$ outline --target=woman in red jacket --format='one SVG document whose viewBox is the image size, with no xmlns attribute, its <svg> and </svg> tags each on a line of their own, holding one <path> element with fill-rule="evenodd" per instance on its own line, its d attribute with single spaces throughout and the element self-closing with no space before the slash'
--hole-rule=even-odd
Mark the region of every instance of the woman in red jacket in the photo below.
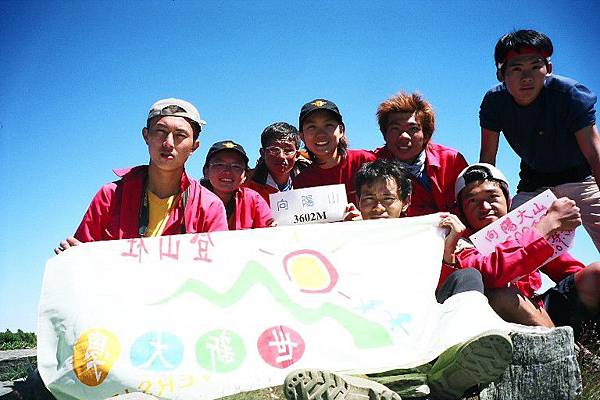
<svg viewBox="0 0 600 400">
<path fill-rule="evenodd" d="M 248 158 L 242 146 L 230 140 L 214 143 L 208 152 L 203 170 L 205 178 L 200 182 L 218 196 L 225 206 L 229 230 L 236 230 L 266 227 L 272 225 L 272 219 L 270 207 L 257 191 L 241 186 L 245 180 L 248 167 Z"/>
<path fill-rule="evenodd" d="M 372 161 L 376 158 L 371 152 L 363 150 L 349 150 L 345 127 L 342 117 L 336 104 L 328 100 L 322 99 L 316 99 L 302 106 L 299 118 L 299 124 L 300 136 L 306 147 L 312 164 L 303 170 L 298 176 L 293 179 L 294 189 L 336 184 L 345 184 L 348 201 L 356 204 L 356 191 L 354 179 L 355 173 L 364 163 Z"/>
</svg>

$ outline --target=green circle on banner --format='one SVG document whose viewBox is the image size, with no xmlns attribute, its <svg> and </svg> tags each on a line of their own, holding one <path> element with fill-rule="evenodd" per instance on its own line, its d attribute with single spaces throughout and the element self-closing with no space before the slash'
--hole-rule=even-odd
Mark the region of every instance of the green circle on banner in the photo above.
<svg viewBox="0 0 600 400">
<path fill-rule="evenodd" d="M 237 334 L 228 330 L 215 330 L 202 335 L 196 343 L 196 359 L 199 365 L 208 370 L 218 373 L 225 373 L 230 372 L 238 368 L 242 363 L 246 356 L 246 352 L 244 344 L 241 337 Z"/>
</svg>

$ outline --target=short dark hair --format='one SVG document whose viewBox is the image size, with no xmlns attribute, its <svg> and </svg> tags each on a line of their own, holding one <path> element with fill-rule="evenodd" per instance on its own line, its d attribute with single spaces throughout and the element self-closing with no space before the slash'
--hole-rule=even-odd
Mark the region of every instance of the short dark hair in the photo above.
<svg viewBox="0 0 600 400">
<path fill-rule="evenodd" d="M 198 138 L 201 131 L 201 129 L 200 125 L 190 119 L 185 117 L 180 117 L 185 119 L 189 122 L 192 127 L 193 131 L 193 139 L 195 142 Z M 157 122 L 160 118 L 164 117 L 163 115 L 159 115 L 151 118 L 147 120 L 146 127 L 149 131 L 152 125 Z"/>
<path fill-rule="evenodd" d="M 533 30 L 517 30 L 509 33 L 501 37 L 496 44 L 495 49 L 494 56 L 496 67 L 501 70 L 502 75 L 504 73 L 506 57 L 511 50 L 521 54 L 522 49 L 529 47 L 537 50 L 544 54 L 546 59 L 553 54 L 553 46 L 551 40 L 543 33 Z"/>
<path fill-rule="evenodd" d="M 400 198 L 404 203 L 412 191 L 412 184 L 410 176 L 398 162 L 394 160 L 377 159 L 375 161 L 363 164 L 357 172 L 355 176 L 355 185 L 357 192 L 357 196 L 360 202 L 362 186 L 372 184 L 379 179 L 383 178 L 385 179 L 390 178 L 394 179 L 397 185 L 400 197 Z"/>
<path fill-rule="evenodd" d="M 299 150 L 301 142 L 298 131 L 295 126 L 292 125 L 285 122 L 275 122 L 268 126 L 264 129 L 261 135 L 261 145 L 263 149 L 269 146 L 273 141 L 278 140 L 289 141 L 293 143 Z"/>
</svg>

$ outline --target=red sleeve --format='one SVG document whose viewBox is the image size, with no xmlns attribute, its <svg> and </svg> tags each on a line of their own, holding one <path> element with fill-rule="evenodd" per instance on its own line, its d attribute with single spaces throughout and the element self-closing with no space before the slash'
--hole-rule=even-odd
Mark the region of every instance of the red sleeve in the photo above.
<svg viewBox="0 0 600 400">
<path fill-rule="evenodd" d="M 438 177 L 437 179 L 441 189 L 443 192 L 439 198 L 434 194 L 439 211 L 447 211 L 457 215 L 460 215 L 454 192 L 455 183 L 459 175 L 468 165 L 468 164 L 464 156 L 459 152 L 453 150 L 445 152 L 450 156 L 441 164 L 441 170 L 443 177 Z"/>
<path fill-rule="evenodd" d="M 108 234 L 107 226 L 110 219 L 111 212 L 110 208 L 117 189 L 117 186 L 114 182 L 103 186 L 96 194 L 92 200 L 81 222 L 74 235 L 75 238 L 82 242 L 88 242 L 113 239 L 109 237 L 104 237 Z"/>
<path fill-rule="evenodd" d="M 559 282 L 567 276 L 574 273 L 578 272 L 586 266 L 580 262 L 567 253 L 563 253 L 562 255 L 549 262 L 540 269 L 543 272 L 549 276 L 555 283 Z"/>
<path fill-rule="evenodd" d="M 509 240 L 497 246 L 494 252 L 486 256 L 482 255 L 476 248 L 470 248 L 462 250 L 456 256 L 461 269 L 471 267 L 480 271 L 482 275 L 484 286 L 491 288 L 504 287 L 510 282 L 516 279 L 529 274 L 537 270 L 553 253 L 553 247 L 534 229 L 532 229 L 522 236 L 521 243 L 514 240 Z"/>
<path fill-rule="evenodd" d="M 459 152 L 457 152 L 456 158 L 455 163 L 456 161 L 456 166 L 458 170 L 458 174 L 456 175 L 460 174 L 460 172 L 468 166 L 468 163 L 463 155 Z"/>
<path fill-rule="evenodd" d="M 254 191 L 252 194 L 253 212 L 253 223 L 252 228 L 259 228 L 268 227 L 271 219 L 272 219 L 272 213 L 270 207 L 260 194 Z"/>
<path fill-rule="evenodd" d="M 272 193 L 277 193 L 278 191 L 266 184 L 261 184 L 254 181 L 250 179 L 247 179 L 242 186 L 249 188 L 259 193 L 266 202 L 269 203 L 271 198 L 268 196 Z"/>
<path fill-rule="evenodd" d="M 300 172 L 299 174 L 292 178 L 293 188 L 296 189 L 311 187 L 315 186 L 314 182 L 319 175 L 318 172 L 318 168 L 313 163 Z"/>
<path fill-rule="evenodd" d="M 200 190 L 200 206 L 203 210 L 199 214 L 201 219 L 199 232 L 197 233 L 217 231 L 228 231 L 228 225 L 224 206 L 221 200 L 215 195 L 207 189 L 202 187 Z"/>
<path fill-rule="evenodd" d="M 369 162 L 375 161 L 377 158 L 377 157 L 374 152 L 366 150 L 360 150 L 361 154 L 362 162 L 362 164 Z"/>
</svg>

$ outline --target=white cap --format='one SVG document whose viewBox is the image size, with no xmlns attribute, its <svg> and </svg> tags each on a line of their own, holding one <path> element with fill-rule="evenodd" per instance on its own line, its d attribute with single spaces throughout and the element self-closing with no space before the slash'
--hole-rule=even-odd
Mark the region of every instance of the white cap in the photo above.
<svg viewBox="0 0 600 400">
<path fill-rule="evenodd" d="M 455 198 L 458 202 L 458 196 L 468 183 L 472 181 L 466 182 L 464 176 L 468 172 L 475 169 L 482 171 L 484 176 L 479 179 L 490 179 L 502 182 L 506 185 L 506 190 L 508 191 L 508 182 L 506 178 L 502 172 L 494 166 L 490 164 L 486 163 L 477 163 L 471 165 L 467 167 L 459 174 L 455 183 Z M 506 195 L 508 196 L 508 192 Z"/>
<path fill-rule="evenodd" d="M 184 117 L 189 119 L 197 124 L 200 130 L 206 125 L 206 121 L 202 120 L 198 111 L 194 105 L 184 100 L 173 98 L 159 100 L 153 104 L 147 118 L 149 120 L 154 117 L 159 116 L 175 116 Z"/>
</svg>

